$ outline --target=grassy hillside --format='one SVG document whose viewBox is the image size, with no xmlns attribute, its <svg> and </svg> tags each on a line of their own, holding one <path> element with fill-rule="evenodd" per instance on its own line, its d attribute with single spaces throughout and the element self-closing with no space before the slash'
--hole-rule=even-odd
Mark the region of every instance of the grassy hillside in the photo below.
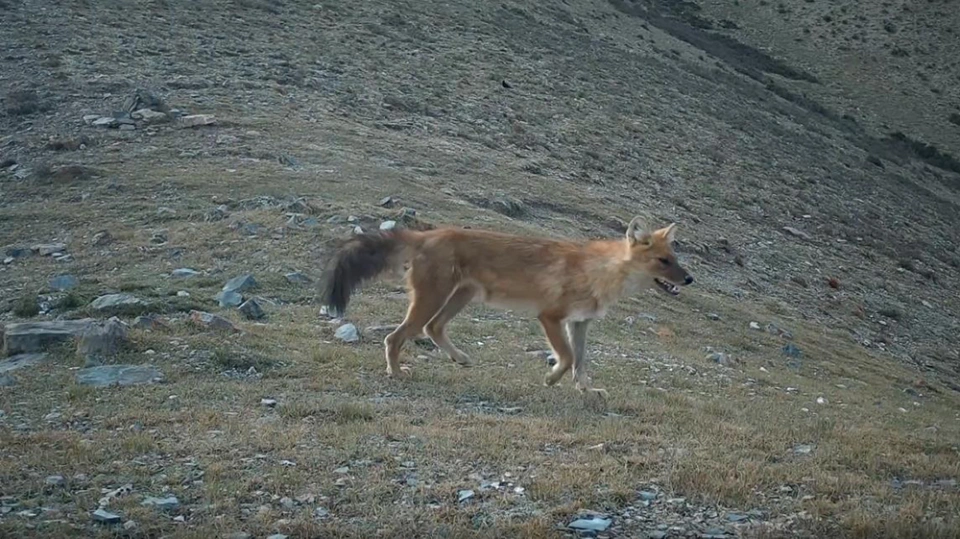
<svg viewBox="0 0 960 539">
<path fill-rule="evenodd" d="M 576 518 L 596 514 L 611 519 L 600 537 L 958 537 L 960 341 L 958 323 L 960 173 L 956 129 L 947 121 L 956 85 L 940 70 L 929 101 L 907 100 L 882 84 L 888 64 L 848 71 L 815 1 L 770 14 L 774 6 L 629 2 L 293 1 L 265 0 L 0 2 L 0 247 L 0 321 L 20 322 L 117 315 L 132 328 L 119 352 L 90 360 L 71 343 L 54 349 L 37 365 L 0 371 L 0 533 L 21 537 L 266 537 L 276 533 L 297 537 L 561 537 Z M 567 237 L 616 237 L 635 214 L 657 225 L 677 222 L 680 258 L 697 280 L 677 298 L 649 291 L 621 301 L 587 336 L 593 381 L 611 393 L 606 404 L 579 396 L 569 379 L 543 388 L 546 344 L 534 319 L 517 313 L 471 306 L 450 325 L 451 339 L 480 364 L 462 369 L 423 341 L 405 352 L 411 380 L 384 377 L 383 326 L 400 323 L 406 306 L 399 280 L 385 280 L 358 293 L 345 321 L 322 315 L 315 284 L 337 240 L 395 219 L 402 226 L 464 226 Z M 77 373 L 97 362 L 153 366 L 163 375 L 160 383 L 102 389 L 78 383 Z M 258 299 L 267 315 L 255 321 L 213 299 L 229 279 L 250 273 L 259 285 L 242 295 Z M 213 312 L 231 321 L 238 331 L 205 328 L 190 311 Z M 140 303 L 100 311 L 91 302 L 111 293 L 129 294 Z M 360 341 L 346 344 L 334 334 L 344 322 L 359 327 Z M 76 276 L 77 287 L 56 291 L 52 278 Z M 141 503 L 169 495 L 178 502 L 165 510 Z M 96 521 L 98 507 L 120 518 L 114 525 Z M 790 40 L 807 26 L 820 42 Z M 285 276 L 293 271 L 313 279 L 305 284 Z"/>
</svg>

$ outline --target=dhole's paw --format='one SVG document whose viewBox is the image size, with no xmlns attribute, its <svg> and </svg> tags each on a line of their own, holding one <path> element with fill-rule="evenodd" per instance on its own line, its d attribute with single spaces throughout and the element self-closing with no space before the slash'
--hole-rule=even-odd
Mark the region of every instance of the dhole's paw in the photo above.
<svg viewBox="0 0 960 539">
<path fill-rule="evenodd" d="M 387 367 L 387 373 L 388 377 L 396 379 L 403 378 L 408 378 L 412 376 L 412 372 L 410 367 L 405 365 L 401 365 L 398 370 L 393 370 Z"/>
<path fill-rule="evenodd" d="M 457 356 L 452 356 L 451 359 L 456 363 L 461 366 L 466 367 L 471 367 L 475 366 L 475 362 L 471 358 L 465 354 L 460 354 Z"/>
<path fill-rule="evenodd" d="M 559 381 L 563 374 L 562 372 L 559 373 L 554 371 L 550 371 L 545 375 L 544 380 L 544 385 L 549 387 L 555 385 Z"/>
</svg>

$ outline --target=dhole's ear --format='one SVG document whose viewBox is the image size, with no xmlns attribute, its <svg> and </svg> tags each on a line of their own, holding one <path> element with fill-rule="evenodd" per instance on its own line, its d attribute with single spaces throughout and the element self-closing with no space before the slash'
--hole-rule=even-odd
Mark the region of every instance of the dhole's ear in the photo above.
<svg viewBox="0 0 960 539">
<path fill-rule="evenodd" d="M 651 235 L 643 224 L 640 217 L 636 215 L 630 222 L 627 229 L 626 236 L 627 240 L 631 245 L 636 244 L 649 244 L 651 239 Z"/>
<path fill-rule="evenodd" d="M 675 236 L 676 224 L 672 222 L 671 224 L 657 232 L 660 235 L 665 239 L 667 243 L 671 243 L 675 241 Z"/>
</svg>

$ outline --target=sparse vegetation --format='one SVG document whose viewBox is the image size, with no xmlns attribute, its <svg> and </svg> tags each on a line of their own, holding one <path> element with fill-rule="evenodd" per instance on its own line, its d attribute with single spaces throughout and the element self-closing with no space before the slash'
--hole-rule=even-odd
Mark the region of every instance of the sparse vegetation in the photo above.
<svg viewBox="0 0 960 539">
<path fill-rule="evenodd" d="M 36 293 L 28 292 L 22 295 L 16 302 L 13 307 L 13 313 L 17 316 L 23 318 L 30 318 L 38 315 L 40 310 Z"/>
<path fill-rule="evenodd" d="M 685 536 L 721 529 L 730 537 L 959 537 L 960 341 L 957 177 L 946 151 L 953 140 L 903 119 L 910 111 L 877 111 L 889 99 L 825 68 L 838 47 L 820 47 L 815 60 L 796 60 L 793 38 L 812 28 L 804 48 L 834 39 L 820 17 L 862 22 L 828 3 L 658 3 L 643 14 L 624 4 L 244 0 L 213 5 L 175 1 L 76 2 L 56 10 L 21 2 L 0 12 L 2 75 L 14 88 L 36 88 L 35 102 L 56 104 L 56 114 L 0 114 L 4 167 L 0 170 L 0 323 L 117 315 L 130 326 L 129 345 L 104 365 L 138 364 L 161 370 L 164 382 L 108 388 L 79 385 L 77 343 L 63 341 L 43 362 L 13 371 L 15 385 L 0 387 L 0 536 L 61 537 L 533 537 L 573 536 L 562 528 L 588 511 L 611 517 L 607 537 Z M 317 304 L 319 274 L 339 240 L 392 219 L 398 226 L 452 225 L 569 237 L 618 237 L 641 214 L 653 224 L 678 222 L 678 253 L 697 281 L 677 297 L 638 291 L 589 328 L 588 360 L 595 385 L 612 392 L 606 404 L 577 394 L 568 378 L 557 387 L 542 387 L 548 358 L 537 322 L 520 312 L 470 306 L 450 324 L 450 337 L 479 363 L 463 369 L 421 340 L 404 351 L 413 376 L 395 381 L 385 377 L 382 338 L 405 314 L 399 280 L 364 287 L 343 321 L 329 320 Z M 139 85 L 154 84 L 165 108 L 213 116 L 215 123 L 184 128 L 180 120 L 87 126 L 86 114 L 111 115 L 126 108 L 156 102 Z M 259 284 L 241 299 L 257 298 L 266 317 L 251 320 L 214 298 L 231 277 L 252 273 Z M 922 116 L 939 131 L 954 89 L 932 72 Z M 121 525 L 95 524 L 92 514 L 105 494 L 131 483 L 132 493 L 109 500 Z M 890 15 L 899 28 L 891 35 L 874 19 L 864 24 L 870 42 L 915 37 L 913 28 Z M 125 292 L 145 302 L 115 311 L 99 311 L 90 302 L 106 293 Z M 141 505 L 146 496 L 176 496 L 180 508 L 167 513 Z M 217 329 L 191 320 L 190 310 L 220 314 L 228 323 Z M 66 292 L 51 291 L 50 278 L 72 273 L 80 284 Z M 344 321 L 360 330 L 358 342 L 343 343 L 334 333 Z M 784 30 L 747 46 L 757 28 Z M 868 134 L 898 130 L 910 134 L 882 140 Z"/>
</svg>

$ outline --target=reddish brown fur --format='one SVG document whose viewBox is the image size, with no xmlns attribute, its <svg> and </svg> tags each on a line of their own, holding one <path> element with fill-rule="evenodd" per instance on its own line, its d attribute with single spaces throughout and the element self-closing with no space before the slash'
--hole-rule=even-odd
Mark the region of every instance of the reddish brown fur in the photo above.
<svg viewBox="0 0 960 539">
<path fill-rule="evenodd" d="M 558 361 L 545 380 L 546 385 L 555 384 L 571 367 L 576 385 L 581 391 L 589 389 L 585 367 L 584 344 L 587 322 L 599 317 L 633 285 L 653 285 L 653 277 L 678 285 L 691 284 L 692 278 L 678 263 L 672 247 L 674 225 L 650 232 L 640 231 L 635 218 L 630 225 L 625 239 L 581 242 L 519 236 L 487 231 L 445 228 L 426 231 L 405 230 L 358 239 L 340 250 L 327 280 L 327 290 L 341 292 L 345 299 L 338 304 L 336 294 L 328 292 L 328 299 L 341 311 L 345 308 L 350 290 L 386 267 L 408 262 L 407 281 L 410 303 L 405 320 L 384 340 L 388 374 L 392 376 L 407 370 L 399 365 L 399 353 L 404 342 L 424 332 L 455 361 L 465 366 L 473 365 L 470 359 L 450 342 L 445 333 L 445 325 L 473 300 L 491 305 L 530 311 L 537 315 Z M 638 281 L 637 277 L 647 277 L 647 282 Z"/>
</svg>

